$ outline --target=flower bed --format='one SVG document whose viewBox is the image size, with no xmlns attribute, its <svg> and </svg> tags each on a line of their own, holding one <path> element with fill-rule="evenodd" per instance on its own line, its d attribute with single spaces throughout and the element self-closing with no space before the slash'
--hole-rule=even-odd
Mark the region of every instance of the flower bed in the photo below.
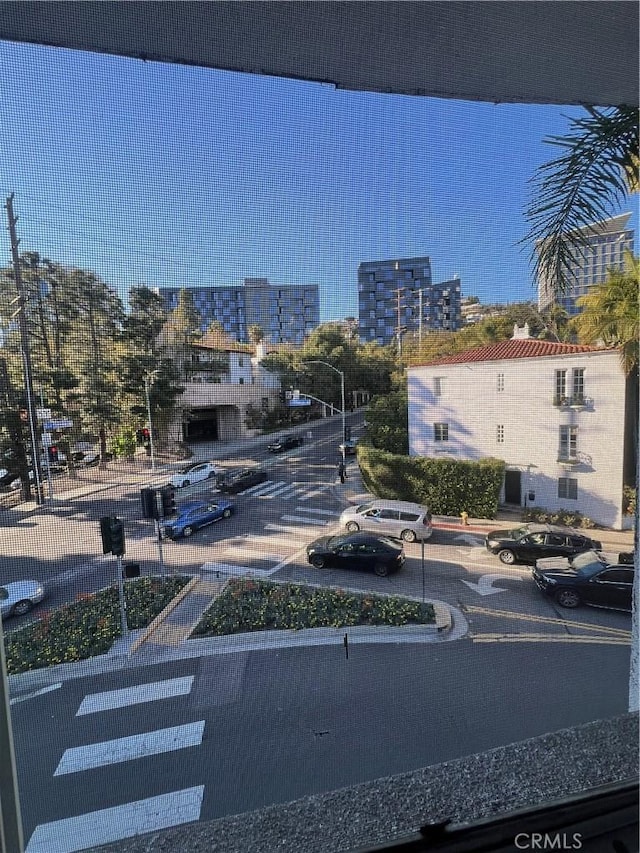
<svg viewBox="0 0 640 853">
<path fill-rule="evenodd" d="M 121 634 L 118 589 L 115 585 L 93 594 L 83 594 L 73 603 L 45 613 L 35 622 L 7 633 L 5 637 L 5 647 L 8 673 L 12 674 L 62 663 L 73 662 L 106 653 Z M 189 576 L 175 576 L 169 578 L 147 577 L 128 581 L 124 584 L 128 627 L 133 630 L 147 626 L 189 581 Z"/>
<path fill-rule="evenodd" d="M 245 579 L 231 581 L 205 613 L 191 635 L 194 638 L 256 631 L 366 625 L 383 625 L 398 626 L 410 624 L 435 624 L 434 606 L 399 597 L 348 593 L 342 590 L 320 588 Z"/>
</svg>

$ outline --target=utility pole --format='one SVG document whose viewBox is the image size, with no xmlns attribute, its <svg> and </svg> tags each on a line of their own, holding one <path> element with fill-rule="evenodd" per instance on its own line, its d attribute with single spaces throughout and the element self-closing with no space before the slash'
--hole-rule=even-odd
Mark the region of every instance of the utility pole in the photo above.
<svg viewBox="0 0 640 853">
<path fill-rule="evenodd" d="M 397 340 L 398 356 L 402 356 L 402 337 L 401 314 L 401 295 L 406 288 L 402 287 L 398 287 L 395 291 L 396 297 L 397 324 L 396 328 Z"/>
<path fill-rule="evenodd" d="M 8 218 L 8 225 L 11 241 L 12 258 L 17 295 L 18 308 L 14 316 L 18 317 L 21 341 L 28 419 L 32 450 L 32 459 L 36 488 L 36 504 L 44 503 L 41 472 L 37 422 L 32 380 L 32 372 L 27 323 L 25 311 L 25 298 L 22 284 L 20 262 L 18 251 L 19 242 L 15 227 L 17 220 L 13 213 L 13 193 L 6 199 L 6 206 Z"/>
</svg>

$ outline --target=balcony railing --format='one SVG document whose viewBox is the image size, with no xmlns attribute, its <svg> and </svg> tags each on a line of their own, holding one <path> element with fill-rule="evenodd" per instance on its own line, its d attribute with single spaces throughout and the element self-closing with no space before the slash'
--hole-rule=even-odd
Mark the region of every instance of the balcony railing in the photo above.
<svg viewBox="0 0 640 853">
<path fill-rule="evenodd" d="M 570 454 L 565 454 L 559 453 L 557 460 L 557 462 L 563 465 L 568 466 L 586 465 L 591 467 L 592 461 L 592 457 L 588 454 L 576 451 Z"/>
<path fill-rule="evenodd" d="M 564 397 L 555 396 L 553 399 L 553 406 L 564 409 L 568 408 L 577 409 L 593 408 L 594 399 L 581 395 L 575 395 L 568 397 Z"/>
</svg>

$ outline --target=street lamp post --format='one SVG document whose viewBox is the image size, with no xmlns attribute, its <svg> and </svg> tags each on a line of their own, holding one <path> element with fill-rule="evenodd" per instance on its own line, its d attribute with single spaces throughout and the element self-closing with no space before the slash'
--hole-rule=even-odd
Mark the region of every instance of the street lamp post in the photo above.
<svg viewBox="0 0 640 853">
<path fill-rule="evenodd" d="M 149 376 L 145 374 L 144 381 L 146 402 L 149 428 L 149 435 L 151 459 L 151 466 L 152 472 L 155 472 L 155 463 L 154 446 L 153 429 L 151 416 L 151 412 L 149 388 Z"/>
<path fill-rule="evenodd" d="M 346 439 L 346 417 L 345 394 L 345 372 L 338 369 L 326 361 L 320 360 L 310 360 L 302 363 L 306 364 L 321 364 L 328 367 L 340 376 L 341 384 L 341 404 L 342 426 L 342 459 L 344 464 L 346 458 L 346 449 L 345 445 Z"/>
</svg>

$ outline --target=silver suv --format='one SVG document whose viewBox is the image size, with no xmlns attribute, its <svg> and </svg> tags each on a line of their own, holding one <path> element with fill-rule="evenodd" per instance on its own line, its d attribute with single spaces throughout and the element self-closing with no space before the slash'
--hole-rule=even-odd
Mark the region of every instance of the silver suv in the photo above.
<svg viewBox="0 0 640 853">
<path fill-rule="evenodd" d="M 427 539 L 432 535 L 431 514 L 427 507 L 414 503 L 402 501 L 379 499 L 358 506 L 346 508 L 340 516 L 340 525 L 344 527 L 350 532 L 361 530 L 371 531 L 400 538 L 408 542 Z"/>
</svg>

